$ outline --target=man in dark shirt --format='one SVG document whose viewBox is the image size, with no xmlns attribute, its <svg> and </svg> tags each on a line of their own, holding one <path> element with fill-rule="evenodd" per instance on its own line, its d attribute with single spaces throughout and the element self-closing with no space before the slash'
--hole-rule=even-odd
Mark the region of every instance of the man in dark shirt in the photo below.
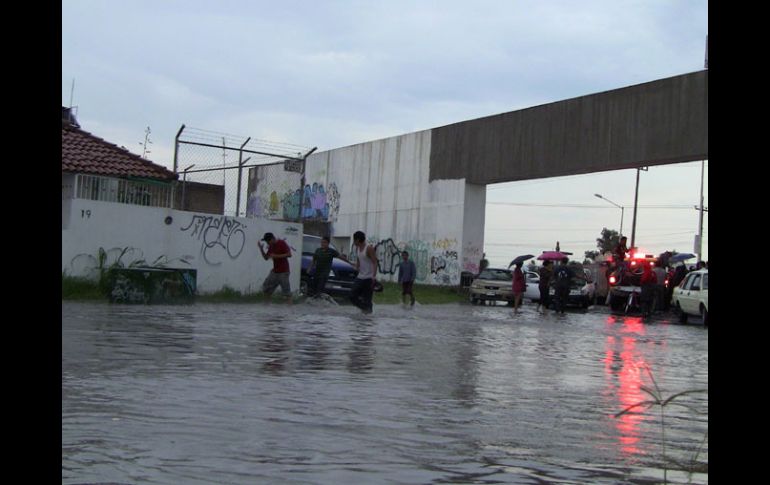
<svg viewBox="0 0 770 485">
<path fill-rule="evenodd" d="M 542 306 L 542 308 L 544 313 L 550 304 L 550 296 L 549 292 L 551 279 L 553 275 L 553 270 L 552 261 L 547 260 L 543 262 L 543 266 L 539 270 L 539 285 L 538 283 L 540 298 L 536 309 L 538 312 Z"/>
<path fill-rule="evenodd" d="M 291 255 L 291 251 L 287 243 L 283 240 L 277 240 L 272 233 L 269 232 L 264 234 L 264 238 L 257 243 L 264 260 L 273 259 L 273 269 L 263 282 L 263 292 L 270 297 L 280 284 L 283 296 L 287 299 L 287 303 L 292 304 L 292 299 L 289 277 L 290 271 L 288 259 Z M 268 246 L 267 252 L 263 249 L 262 241 L 267 242 Z"/>
<path fill-rule="evenodd" d="M 572 280 L 575 276 L 574 272 L 568 265 L 568 258 L 565 257 L 561 260 L 561 264 L 554 270 L 554 274 L 555 300 L 554 299 L 555 312 L 563 313 L 568 301 Z"/>
<path fill-rule="evenodd" d="M 613 250 L 613 258 L 617 266 L 621 266 L 625 259 L 626 254 L 629 250 L 627 247 L 627 237 L 623 236 Z"/>
<path fill-rule="evenodd" d="M 347 258 L 334 249 L 329 247 L 330 241 L 329 237 L 325 236 L 321 238 L 321 246 L 315 251 L 311 265 L 308 271 L 308 273 L 313 275 L 313 293 L 314 297 L 318 297 L 324 291 L 332 266 L 333 258 L 339 258 L 347 261 Z"/>
</svg>

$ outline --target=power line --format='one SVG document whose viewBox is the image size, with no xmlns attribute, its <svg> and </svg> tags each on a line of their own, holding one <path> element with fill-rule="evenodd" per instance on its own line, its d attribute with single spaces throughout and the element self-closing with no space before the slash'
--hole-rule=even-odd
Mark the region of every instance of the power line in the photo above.
<svg viewBox="0 0 770 485">
<path fill-rule="evenodd" d="M 617 210 L 613 207 L 609 207 L 604 205 L 578 204 L 570 204 L 562 203 L 556 204 L 534 203 L 506 202 L 487 202 L 486 205 L 509 206 L 534 207 L 567 208 L 576 208 L 605 209 Z M 653 205 L 638 205 L 637 208 L 656 209 L 692 209 L 692 204 L 662 205 L 651 204 Z"/>
</svg>

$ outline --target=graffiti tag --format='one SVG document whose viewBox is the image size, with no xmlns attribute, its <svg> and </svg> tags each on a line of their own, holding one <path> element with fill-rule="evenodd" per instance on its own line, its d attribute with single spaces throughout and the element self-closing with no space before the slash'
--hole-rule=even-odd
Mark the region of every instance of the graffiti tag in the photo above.
<svg viewBox="0 0 770 485">
<path fill-rule="evenodd" d="M 223 252 L 231 259 L 237 259 L 245 247 L 246 237 L 244 230 L 245 226 L 233 218 L 195 215 L 188 226 L 180 230 L 184 232 L 191 230 L 191 237 L 196 238 L 202 242 L 200 252 L 204 260 L 211 265 L 220 265 L 222 261 L 216 262 L 212 261 L 219 253 Z"/>
</svg>

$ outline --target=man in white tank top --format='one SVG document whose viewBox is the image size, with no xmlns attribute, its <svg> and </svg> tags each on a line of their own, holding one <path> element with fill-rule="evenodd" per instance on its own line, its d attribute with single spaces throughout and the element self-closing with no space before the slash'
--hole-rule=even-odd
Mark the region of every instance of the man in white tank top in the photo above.
<svg viewBox="0 0 770 485">
<path fill-rule="evenodd" d="M 378 262 L 375 251 L 373 246 L 366 244 L 366 236 L 362 231 L 358 231 L 353 235 L 354 243 L 354 249 L 356 252 L 356 267 L 358 274 L 355 281 L 349 298 L 351 302 L 367 314 L 372 312 L 372 301 L 373 291 L 376 281 Z"/>
</svg>

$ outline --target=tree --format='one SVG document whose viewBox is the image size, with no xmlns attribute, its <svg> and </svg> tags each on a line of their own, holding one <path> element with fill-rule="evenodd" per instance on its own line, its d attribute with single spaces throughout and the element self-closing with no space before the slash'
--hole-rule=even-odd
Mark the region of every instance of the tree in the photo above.
<svg viewBox="0 0 770 485">
<path fill-rule="evenodd" d="M 585 251 L 585 259 L 588 260 L 595 260 L 598 255 L 601 254 L 599 251 L 594 251 L 596 250 L 592 251 Z"/>
<path fill-rule="evenodd" d="M 620 236 L 618 232 L 614 230 L 610 230 L 604 227 L 601 233 L 601 238 L 596 239 L 597 243 L 597 247 L 600 254 L 610 251 L 619 243 Z"/>
</svg>

